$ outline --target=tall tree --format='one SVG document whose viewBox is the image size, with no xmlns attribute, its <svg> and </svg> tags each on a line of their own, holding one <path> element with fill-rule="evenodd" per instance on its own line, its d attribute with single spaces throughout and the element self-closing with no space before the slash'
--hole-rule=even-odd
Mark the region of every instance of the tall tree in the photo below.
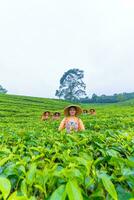
<svg viewBox="0 0 134 200">
<path fill-rule="evenodd" d="M 58 91 L 57 89 L 55 95 L 59 97 L 60 98 L 64 98 L 66 100 L 73 101 L 77 101 L 81 98 L 86 96 L 86 85 L 83 81 L 84 76 L 84 72 L 83 70 L 75 69 L 71 69 L 64 73 L 64 74 L 60 80 L 60 85 Z"/>
<path fill-rule="evenodd" d="M 7 90 L 0 85 L 0 94 L 4 94 L 7 93 Z"/>
</svg>

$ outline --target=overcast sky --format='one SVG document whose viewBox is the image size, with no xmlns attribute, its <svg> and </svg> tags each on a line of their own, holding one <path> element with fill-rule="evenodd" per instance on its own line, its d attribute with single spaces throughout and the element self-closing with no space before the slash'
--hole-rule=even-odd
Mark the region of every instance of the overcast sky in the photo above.
<svg viewBox="0 0 134 200">
<path fill-rule="evenodd" d="M 59 80 L 65 71 L 71 68 L 79 68 L 85 71 L 85 81 L 87 85 L 87 93 L 91 95 L 92 93 L 101 94 L 111 94 L 121 92 L 134 92 L 134 0 L 22 0 L 1 0 L 0 3 L 0 84 L 7 88 L 10 94 L 16 94 L 47 97 L 54 97 L 55 91 L 59 86 Z"/>
</svg>

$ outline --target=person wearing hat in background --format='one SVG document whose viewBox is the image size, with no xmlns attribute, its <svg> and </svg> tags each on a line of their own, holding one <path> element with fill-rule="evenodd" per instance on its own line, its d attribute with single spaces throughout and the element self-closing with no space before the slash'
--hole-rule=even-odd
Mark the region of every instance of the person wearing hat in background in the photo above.
<svg viewBox="0 0 134 200">
<path fill-rule="evenodd" d="M 84 109 L 83 111 L 83 115 L 87 115 L 88 114 L 88 110 Z"/>
<path fill-rule="evenodd" d="M 59 120 L 61 115 L 60 112 L 55 112 L 52 117 L 52 120 Z"/>
<path fill-rule="evenodd" d="M 51 115 L 52 114 L 48 111 L 47 111 L 43 113 L 41 117 L 41 120 L 44 121 L 49 119 Z"/>
<path fill-rule="evenodd" d="M 72 106 L 69 106 L 64 109 L 64 113 L 65 117 L 62 121 L 59 127 L 59 131 L 61 131 L 65 129 L 66 129 L 67 133 L 70 133 L 72 131 L 78 132 L 79 131 L 84 131 L 85 129 L 84 125 L 81 119 L 80 120 L 77 116 L 81 114 L 82 113 L 82 109 L 78 106 L 74 105 L 70 105 Z"/>
<path fill-rule="evenodd" d="M 96 110 L 94 109 L 90 109 L 89 112 L 90 115 L 96 115 Z"/>
</svg>

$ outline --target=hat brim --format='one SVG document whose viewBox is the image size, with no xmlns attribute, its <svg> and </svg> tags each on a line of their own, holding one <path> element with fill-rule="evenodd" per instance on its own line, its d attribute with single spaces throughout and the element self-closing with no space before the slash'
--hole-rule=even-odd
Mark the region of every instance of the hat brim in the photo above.
<svg viewBox="0 0 134 200">
<path fill-rule="evenodd" d="M 69 116 L 69 110 L 71 107 L 75 107 L 76 109 L 76 115 L 78 115 L 82 114 L 83 111 L 80 106 L 75 105 L 71 105 L 67 107 L 64 109 L 64 114 L 65 116 Z"/>
</svg>

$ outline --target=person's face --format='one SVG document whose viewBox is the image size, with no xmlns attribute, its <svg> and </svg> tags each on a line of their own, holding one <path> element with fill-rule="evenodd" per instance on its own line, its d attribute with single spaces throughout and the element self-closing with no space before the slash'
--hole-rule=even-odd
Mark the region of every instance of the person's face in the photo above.
<svg viewBox="0 0 134 200">
<path fill-rule="evenodd" d="M 91 110 L 90 113 L 93 114 L 96 112 L 93 110 Z"/>
<path fill-rule="evenodd" d="M 49 117 L 49 113 L 47 111 L 45 115 L 47 117 Z"/>
<path fill-rule="evenodd" d="M 72 107 L 69 109 L 69 112 L 70 116 L 75 116 L 76 114 L 76 109 Z"/>
<path fill-rule="evenodd" d="M 54 118 L 57 119 L 59 118 L 58 114 L 55 114 Z"/>
</svg>

